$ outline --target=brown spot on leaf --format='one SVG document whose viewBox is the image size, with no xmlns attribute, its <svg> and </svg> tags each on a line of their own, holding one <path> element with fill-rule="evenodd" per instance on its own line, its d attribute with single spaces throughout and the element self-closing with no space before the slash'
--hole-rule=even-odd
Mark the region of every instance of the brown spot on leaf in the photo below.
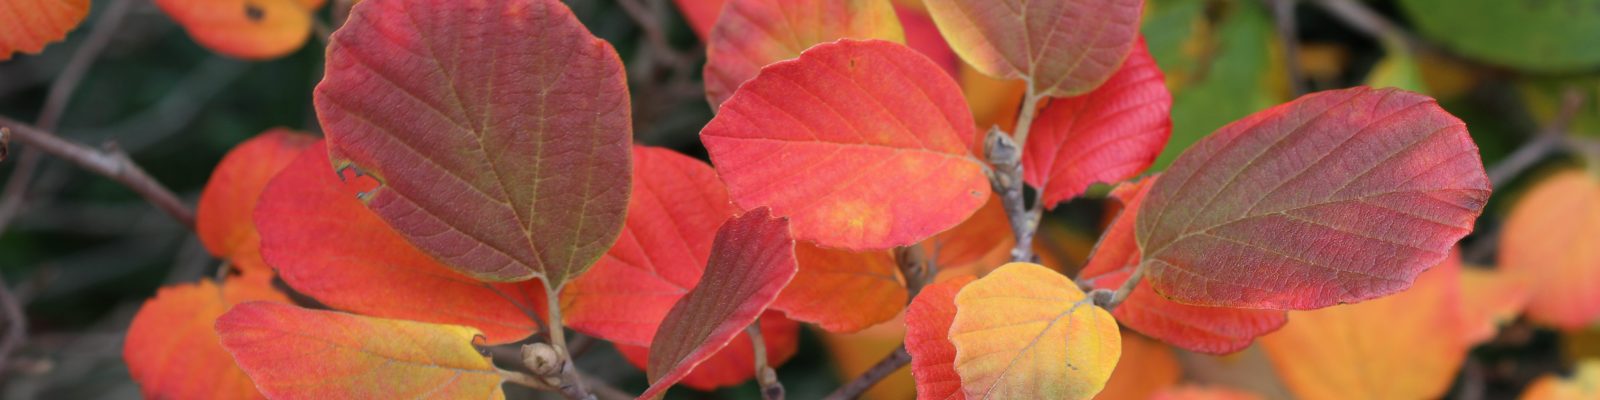
<svg viewBox="0 0 1600 400">
<path fill-rule="evenodd" d="M 265 17 L 265 11 L 260 7 L 252 3 L 247 2 L 245 5 L 245 14 L 248 19 L 253 22 L 261 22 Z"/>
</svg>

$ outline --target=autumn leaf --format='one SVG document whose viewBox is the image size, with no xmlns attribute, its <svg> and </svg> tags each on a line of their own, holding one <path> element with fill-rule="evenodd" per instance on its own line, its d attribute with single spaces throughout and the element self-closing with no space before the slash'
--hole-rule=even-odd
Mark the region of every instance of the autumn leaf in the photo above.
<svg viewBox="0 0 1600 400">
<path fill-rule="evenodd" d="M 366 204 L 414 245 L 451 267 L 479 280 L 518 281 L 542 277 L 553 291 L 590 267 L 614 242 L 622 226 L 629 195 L 631 114 L 623 66 L 610 44 L 593 36 L 559 0 L 509 0 L 483 3 L 442 0 L 390 0 L 359 3 L 328 45 L 327 75 L 314 91 L 317 114 L 327 132 L 330 153 L 336 170 L 353 169 L 376 180 L 380 186 L 361 195 Z"/>
<path fill-rule="evenodd" d="M 922 0 L 912 1 L 894 1 L 894 8 L 904 32 L 905 44 L 928 58 L 944 69 L 952 77 L 959 77 L 958 69 L 962 63 L 941 34 L 931 17 L 922 6 Z"/>
<path fill-rule="evenodd" d="M 956 350 L 955 368 L 961 378 L 962 389 L 967 398 L 988 399 L 1044 398 L 1067 399 L 1089 399 L 1101 391 L 1116 365 L 1121 353 L 1120 335 L 1116 322 L 1109 313 L 1093 304 L 1071 280 L 1038 264 L 1010 263 L 967 285 L 957 294 L 955 302 L 957 311 L 948 335 Z"/>
<path fill-rule="evenodd" d="M 1254 400 L 1263 399 L 1259 395 L 1230 388 L 1214 386 L 1183 385 L 1164 390 L 1150 397 L 1151 400 Z"/>
<path fill-rule="evenodd" d="M 219 398 L 240 399 L 262 399 L 255 386 L 224 349 L 213 326 L 219 316 L 236 304 L 253 301 L 288 302 L 287 297 L 274 289 L 265 280 L 228 278 L 221 286 L 206 278 L 196 283 L 162 287 L 155 297 L 146 301 L 134 317 L 123 345 L 123 357 L 134 380 L 139 383 L 142 395 L 147 398 L 184 399 Z"/>
<path fill-rule="evenodd" d="M 926 0 L 928 10 L 957 54 L 980 71 L 994 77 L 1028 81 L 1036 94 L 1054 97 L 1073 96 L 1089 92 L 1107 80 L 1128 55 L 1138 32 L 1144 0 L 1070 0 L 1048 1 L 1004 0 Z"/>
<path fill-rule="evenodd" d="M 822 248 L 800 241 L 795 248 L 798 271 L 793 280 L 782 291 L 771 307 L 797 320 L 813 323 L 830 332 L 854 332 L 893 319 L 906 305 L 908 293 L 898 274 L 898 267 L 892 255 L 885 251 L 853 252 Z"/>
<path fill-rule="evenodd" d="M 1593 399 L 1600 396 L 1600 361 L 1592 359 L 1588 359 L 1580 361 L 1570 377 L 1564 378 L 1548 374 L 1537 379 L 1526 389 L 1520 398 L 1522 400 L 1576 400 Z"/>
<path fill-rule="evenodd" d="M 691 29 L 702 39 L 709 37 L 727 0 L 674 0 L 675 5 L 686 20 Z"/>
<path fill-rule="evenodd" d="M 265 60 L 284 56 L 302 47 L 312 33 L 313 12 L 323 4 L 323 0 L 155 0 L 156 4 L 202 46 L 227 56 L 250 60 Z"/>
<path fill-rule="evenodd" d="M 1360 303 L 1294 313 L 1283 329 L 1262 338 L 1262 342 L 1280 377 L 1299 399 L 1403 399 L 1439 398 L 1447 392 L 1470 347 L 1459 333 L 1470 327 L 1460 313 L 1460 262 L 1453 257 L 1420 275 L 1410 289 L 1391 296 Z"/>
<path fill-rule="evenodd" d="M 1444 259 L 1452 245 L 1471 230 L 1491 191 L 1475 146 L 1463 123 L 1425 96 L 1393 89 L 1376 90 L 1360 87 L 1311 94 L 1227 125 L 1181 154 L 1149 192 L 1135 229 L 1149 286 L 1174 301 L 1193 305 L 1280 309 L 1312 309 L 1373 299 L 1406 289 L 1420 272 Z"/>
<path fill-rule="evenodd" d="M 992 195 L 988 201 L 965 221 L 951 229 L 940 233 L 924 242 L 924 247 L 935 254 L 936 263 L 941 271 L 954 270 L 974 270 L 987 271 L 1010 261 L 1010 251 L 1015 245 L 1015 239 L 1001 200 L 998 195 Z"/>
<path fill-rule="evenodd" d="M 1525 307 L 1531 294 L 1528 290 L 1526 282 L 1518 276 L 1501 270 L 1492 270 L 1484 268 L 1463 268 L 1461 272 L 1461 311 L 1464 322 L 1464 331 L 1467 343 L 1475 345 L 1493 339 L 1499 330 L 1499 326 L 1515 319 Z"/>
<path fill-rule="evenodd" d="M 911 368 L 916 384 L 918 399 L 937 399 L 960 400 L 965 398 L 962 388 L 962 381 L 954 366 L 957 350 L 948 335 L 956 314 L 956 295 L 975 278 L 971 276 L 961 276 L 930 285 L 923 289 L 906 309 L 906 323 L 905 348 L 912 358 Z"/>
<path fill-rule="evenodd" d="M 708 100 L 715 111 L 744 82 L 755 77 L 762 67 L 779 61 L 796 58 L 805 50 L 813 45 L 843 38 L 879 39 L 900 43 L 906 41 L 894 7 L 886 0 L 732 0 L 726 6 L 706 42 L 707 58 L 703 73 Z"/>
<path fill-rule="evenodd" d="M 747 333 L 742 331 L 726 345 L 681 379 L 678 385 L 702 391 L 710 391 L 718 388 L 738 385 L 754 377 L 754 348 Z M 799 341 L 799 324 L 778 311 L 768 310 L 759 318 L 769 366 L 776 368 L 791 359 L 797 353 Z M 615 344 L 618 351 L 629 363 L 641 369 L 648 368 L 649 347 L 625 344 Z"/>
<path fill-rule="evenodd" d="M 482 336 L 472 328 L 367 317 L 337 312 L 308 310 L 282 303 L 250 302 L 236 306 L 217 320 L 216 329 L 224 346 L 265 395 L 275 399 L 361 398 L 403 398 L 407 397 L 503 399 L 502 379 L 487 355 L 479 352 Z"/>
<path fill-rule="evenodd" d="M 1248 347 L 1257 337 L 1277 329 L 1287 321 L 1286 311 L 1197 306 L 1174 302 L 1159 295 L 1146 284 L 1139 284 L 1111 313 L 1125 327 L 1188 350 L 1211 354 L 1232 353 Z M 1079 273 L 1081 279 L 1091 282 L 1093 287 L 1115 291 L 1124 285 L 1140 262 L 1139 251 L 1134 236 L 1135 223 L 1144 198 L 1159 177 L 1151 177 L 1140 181 L 1121 184 L 1110 195 L 1123 205 L 1121 212 L 1102 236 L 1090 260 Z"/>
<path fill-rule="evenodd" d="M 270 130 L 240 144 L 230 151 L 214 169 L 210 179 L 201 194 L 196 211 L 196 232 L 201 241 L 212 254 L 224 259 L 247 276 L 271 278 L 271 269 L 262 258 L 260 236 L 252 216 L 261 195 L 271 179 L 317 139 L 309 135 L 286 129 L 279 128 Z"/>
<path fill-rule="evenodd" d="M 877 40 L 861 41 L 846 39 L 813 47 L 798 59 L 770 65 L 728 100 L 700 136 L 733 201 L 742 208 L 770 207 L 775 215 L 790 217 L 795 238 L 828 247 L 860 251 L 910 245 L 959 224 L 988 199 L 989 185 L 980 163 L 969 151 L 975 140 L 974 126 L 955 83 L 935 65 L 903 45 Z"/>
<path fill-rule="evenodd" d="M 1164 83 L 1162 75 L 1141 37 L 1124 63 L 1103 85 L 1083 95 L 1051 100 L 1034 121 L 1023 157 L 1025 182 L 1043 191 L 1044 205 L 1051 207 L 1079 196 L 1093 183 L 1113 183 L 1134 177 L 1150 166 L 1163 149 L 1172 129 L 1170 115 L 1172 99 Z"/>
<path fill-rule="evenodd" d="M 539 322 L 548 306 L 543 286 L 536 280 L 514 283 L 486 283 L 456 272 L 409 244 L 345 188 L 329 162 L 324 144 L 318 141 L 291 162 L 265 187 L 255 211 L 255 221 L 260 230 L 262 254 L 291 288 L 333 308 L 373 316 L 433 323 L 471 326 L 481 330 L 489 344 L 518 342 L 539 330 Z"/>
<path fill-rule="evenodd" d="M 1172 348 L 1160 342 L 1123 329 L 1121 337 L 1122 351 L 1118 362 L 1104 388 L 1095 398 L 1108 400 L 1127 399 L 1148 399 L 1159 392 L 1178 384 L 1183 375 L 1183 370 Z"/>
<path fill-rule="evenodd" d="M 788 220 L 774 216 L 766 208 L 757 208 L 737 217 L 731 218 L 718 230 L 709 261 L 699 282 L 672 307 L 657 329 L 651 342 L 647 372 L 651 386 L 640 398 L 651 398 L 665 391 L 725 346 L 748 326 L 767 308 L 794 276 L 796 272 L 794 241 L 789 235 Z"/>
<path fill-rule="evenodd" d="M 16 52 L 36 54 L 42 51 L 47 44 L 61 40 L 87 16 L 90 8 L 90 0 L 8 0 L 0 3 L 0 61 L 10 60 Z"/>
<path fill-rule="evenodd" d="M 1594 245 L 1594 238 L 1600 237 L 1600 181 L 1581 170 L 1567 170 L 1540 180 L 1514 206 L 1506 221 L 1499 245 L 1499 263 L 1508 273 L 1517 274 L 1526 280 L 1530 296 L 1526 313 L 1530 320 L 1568 330 L 1584 328 L 1600 318 L 1600 248 Z"/>
</svg>

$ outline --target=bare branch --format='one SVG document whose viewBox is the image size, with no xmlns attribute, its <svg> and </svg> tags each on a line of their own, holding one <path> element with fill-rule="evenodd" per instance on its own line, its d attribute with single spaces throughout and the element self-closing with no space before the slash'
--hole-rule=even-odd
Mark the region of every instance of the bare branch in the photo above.
<svg viewBox="0 0 1600 400">
<path fill-rule="evenodd" d="M 4 313 L 5 329 L 4 337 L 0 339 L 0 366 L 10 366 L 10 355 L 27 340 L 27 320 L 20 301 L 3 278 L 0 278 L 0 312 Z M 1 375 L 11 368 L 0 368 Z"/>
<path fill-rule="evenodd" d="M 896 371 L 910 363 L 912 359 L 903 344 L 890 354 L 857 378 L 838 389 L 824 399 L 829 400 L 839 400 L 856 399 L 869 389 Z"/>
<path fill-rule="evenodd" d="M 785 396 L 785 390 L 774 370 L 770 367 L 763 335 L 760 329 L 760 323 L 759 319 L 746 327 L 745 331 L 752 343 L 754 356 L 754 365 L 756 379 L 761 388 L 761 393 L 764 400 L 783 400 Z"/>
<path fill-rule="evenodd" d="M 51 133 L 0 115 L 0 127 L 10 128 L 15 141 L 43 151 L 48 154 L 68 161 L 80 167 L 118 182 L 132 190 L 192 231 L 194 224 L 194 215 L 192 210 L 167 188 L 155 180 L 133 162 L 129 156 L 113 144 L 107 144 L 101 149 L 96 149 L 63 139 Z"/>
<path fill-rule="evenodd" d="M 1289 86 L 1292 90 L 1295 97 L 1308 93 L 1299 61 L 1298 30 L 1295 18 L 1295 9 L 1299 0 L 1269 0 L 1269 5 L 1273 12 L 1276 30 L 1283 52 L 1284 64 L 1286 69 Z"/>
</svg>

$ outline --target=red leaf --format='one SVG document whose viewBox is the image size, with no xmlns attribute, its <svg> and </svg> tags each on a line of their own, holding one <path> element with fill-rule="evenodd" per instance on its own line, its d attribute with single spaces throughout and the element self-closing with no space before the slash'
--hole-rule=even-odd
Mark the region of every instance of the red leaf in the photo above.
<svg viewBox="0 0 1600 400">
<path fill-rule="evenodd" d="M 1103 83 L 1123 61 L 1135 41 L 1144 4 L 1144 0 L 1066 0 L 1044 1 L 1010 0 L 926 0 L 927 8 L 957 54 L 985 74 L 999 78 L 1027 80 L 1039 95 L 1055 97 L 1072 96 L 1088 92 Z"/>
<path fill-rule="evenodd" d="M 973 276 L 959 276 L 924 288 L 906 309 L 906 351 L 912 356 L 911 369 L 916 382 L 918 398 L 958 400 L 964 399 L 960 378 L 954 367 L 956 349 L 949 339 L 948 333 L 956 313 L 955 296 L 965 285 L 975 280 Z"/>
<path fill-rule="evenodd" d="M 163 287 L 154 298 L 145 302 L 133 319 L 123 346 L 123 357 L 134 380 L 140 384 L 142 395 L 148 398 L 169 399 L 190 399 L 213 398 L 244 399 L 262 398 L 255 386 L 224 349 L 213 326 L 220 315 L 236 304 L 252 301 L 288 302 L 287 296 L 275 290 L 264 280 L 230 278 L 219 286 L 208 279 L 192 284 L 184 284 Z"/>
<path fill-rule="evenodd" d="M 679 385 L 703 391 L 740 384 L 754 377 L 754 349 L 747 334 L 742 331 L 726 345 L 681 379 Z M 759 321 L 768 357 L 768 365 L 775 368 L 792 358 L 798 349 L 799 335 L 799 324 L 785 317 L 782 312 L 768 310 L 762 314 Z M 625 344 L 616 344 L 617 349 L 625 359 L 638 368 L 645 369 L 648 364 L 649 348 Z"/>
<path fill-rule="evenodd" d="M 1170 112 L 1172 100 L 1160 71 L 1141 37 L 1124 63 L 1105 83 L 1093 91 L 1079 96 L 1051 100 L 1036 119 L 1025 147 L 1024 168 L 1026 182 L 1043 191 L 1044 204 L 1050 207 L 1079 196 L 1093 183 L 1112 183 L 1134 177 L 1150 166 L 1163 149 L 1171 132 Z"/>
<path fill-rule="evenodd" d="M 959 77 L 958 69 L 962 63 L 941 34 L 931 17 L 926 11 L 906 6 L 901 2 L 896 2 L 895 9 L 904 31 L 905 44 L 921 53 L 940 66 L 952 77 Z"/>
<path fill-rule="evenodd" d="M 74 30 L 89 12 L 90 0 L 9 0 L 0 3 L 0 61 L 10 60 L 15 52 L 37 54 L 49 43 L 64 39 L 69 31 Z"/>
<path fill-rule="evenodd" d="M 798 271 L 792 282 L 786 286 L 772 305 L 773 309 L 782 311 L 791 318 L 816 324 L 823 329 L 832 332 L 855 332 L 892 319 L 901 311 L 906 302 L 908 293 L 898 274 L 898 267 L 892 255 L 886 251 L 853 252 L 821 248 L 804 242 L 796 244 Z"/>
<path fill-rule="evenodd" d="M 1249 346 L 1255 338 L 1278 329 L 1287 322 L 1287 312 L 1279 310 L 1263 310 L 1187 305 L 1174 302 L 1159 295 L 1146 284 L 1141 284 L 1111 313 L 1123 326 L 1182 348 L 1202 353 L 1221 354 L 1236 352 Z M 1123 211 L 1102 236 L 1091 258 L 1078 276 L 1091 282 L 1095 288 L 1117 290 L 1125 283 L 1140 260 L 1134 236 L 1134 225 L 1143 199 L 1158 178 L 1153 177 L 1140 181 L 1119 185 L 1111 195 L 1123 204 Z"/>
<path fill-rule="evenodd" d="M 958 224 L 988 200 L 989 186 L 979 161 L 968 150 L 975 141 L 974 125 L 956 84 L 934 64 L 903 45 L 882 41 L 844 40 L 814 46 L 798 59 L 772 64 L 738 90 L 700 135 L 733 200 L 742 208 L 770 207 L 775 215 L 791 217 L 796 238 L 835 248 L 873 250 L 912 244 Z"/>
<path fill-rule="evenodd" d="M 692 30 L 702 39 L 708 37 L 724 6 L 725 0 L 674 0 L 674 2 Z"/>
<path fill-rule="evenodd" d="M 1178 302 L 1196 305 L 1283 309 L 1311 309 L 1375 298 L 1406 289 L 1419 273 L 1443 259 L 1457 240 L 1469 233 L 1491 190 L 1476 148 L 1462 122 L 1423 95 L 1392 89 L 1359 88 L 1314 93 L 1230 124 L 1185 150 L 1150 191 L 1136 229 L 1149 284 L 1159 293 Z"/>
<path fill-rule="evenodd" d="M 587 274 L 572 282 L 562 291 L 564 323 L 576 330 L 618 343 L 649 346 L 657 328 L 672 306 L 700 280 L 710 258 L 717 230 L 735 211 L 728 201 L 726 193 L 709 165 L 667 149 L 637 146 L 633 148 L 634 167 L 633 186 L 626 223 L 619 240 Z"/>
<path fill-rule="evenodd" d="M 787 219 L 771 217 L 767 208 L 757 208 L 741 216 L 732 218 L 718 230 L 706 271 L 699 283 L 672 307 L 652 338 L 647 372 L 652 386 L 639 398 L 652 398 L 674 385 L 697 366 L 725 346 L 764 311 L 796 273 L 794 242 L 788 235 Z"/>
<path fill-rule="evenodd" d="M 593 36 L 559 0 L 509 0 L 490 2 L 462 2 L 450 0 L 390 0 L 358 3 L 347 23 L 334 34 L 328 49 L 327 74 L 315 92 L 316 109 L 327 132 L 330 154 L 338 171 L 351 168 L 371 176 L 381 185 L 363 195 L 364 202 L 410 242 L 455 269 L 484 281 L 517 281 L 540 277 L 555 289 L 591 266 L 614 242 L 621 227 L 629 192 L 631 114 L 623 67 L 611 45 Z"/>
<path fill-rule="evenodd" d="M 708 100 L 715 111 L 744 82 L 755 77 L 761 68 L 772 63 L 797 57 L 812 45 L 844 38 L 875 39 L 904 42 L 904 36 L 893 7 L 889 2 L 880 0 L 732 0 L 724 9 L 707 41 L 707 58 L 703 73 Z"/>
<path fill-rule="evenodd" d="M 458 273 L 412 246 L 342 187 L 328 160 L 323 143 L 316 143 L 292 162 L 265 188 L 255 214 L 260 229 L 263 255 L 289 286 L 333 308 L 374 316 L 429 322 L 472 326 L 482 330 L 489 344 L 517 342 L 538 330 L 538 323 L 529 312 L 543 313 L 547 307 L 544 288 L 538 280 L 513 283 L 489 284 Z"/>
<path fill-rule="evenodd" d="M 311 136 L 286 129 L 279 128 L 270 130 L 240 144 L 230 151 L 216 167 L 202 193 L 198 203 L 195 229 L 201 241 L 211 253 L 226 260 L 245 275 L 270 278 L 270 268 L 262 259 L 260 244 L 261 238 L 252 216 L 261 195 L 271 179 L 317 139 Z"/>
</svg>

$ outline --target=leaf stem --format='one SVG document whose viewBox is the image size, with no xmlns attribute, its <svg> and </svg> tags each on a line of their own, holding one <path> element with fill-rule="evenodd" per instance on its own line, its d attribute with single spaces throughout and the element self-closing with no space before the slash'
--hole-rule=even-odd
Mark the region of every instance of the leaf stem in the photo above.
<svg viewBox="0 0 1600 400">
<path fill-rule="evenodd" d="M 866 391 L 893 373 L 911 362 L 912 359 L 903 343 L 887 356 L 854 380 L 841 387 L 826 397 L 825 400 L 845 400 L 857 398 Z"/>
<path fill-rule="evenodd" d="M 785 390 L 782 384 L 778 379 L 776 373 L 770 366 L 768 360 L 768 354 L 760 327 L 760 322 L 759 318 L 744 329 L 753 345 L 755 375 L 764 400 L 783 400 L 785 396 Z"/>
</svg>

